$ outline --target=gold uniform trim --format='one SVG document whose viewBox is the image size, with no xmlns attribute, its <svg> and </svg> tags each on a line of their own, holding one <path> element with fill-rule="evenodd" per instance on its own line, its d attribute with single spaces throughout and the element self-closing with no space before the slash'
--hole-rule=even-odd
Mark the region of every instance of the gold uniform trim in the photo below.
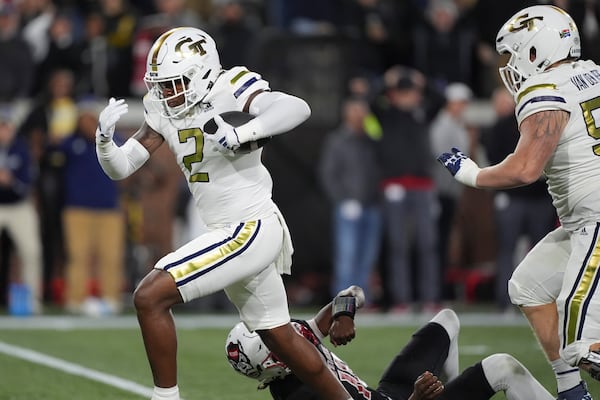
<svg viewBox="0 0 600 400">
<path fill-rule="evenodd" d="M 517 102 L 518 103 L 520 102 L 522 98 L 533 91 L 541 89 L 547 89 L 556 90 L 556 85 L 554 84 L 537 84 L 539 85 L 534 85 L 526 89 L 518 95 Z"/>
<path fill-rule="evenodd" d="M 234 253 L 244 247 L 257 230 L 258 221 L 250 221 L 245 223 L 237 235 L 229 240 L 225 243 L 207 253 L 200 256 L 192 261 L 183 264 L 174 268 L 167 270 L 173 277 L 177 281 L 187 277 L 212 265 Z"/>
<path fill-rule="evenodd" d="M 152 72 L 156 72 L 158 67 L 157 60 L 159 51 L 166 39 L 178 30 L 183 29 L 180 27 L 174 28 L 166 32 L 159 37 L 156 42 L 153 48 L 151 49 L 152 53 L 151 66 Z"/>
<path fill-rule="evenodd" d="M 249 72 L 248 70 L 244 70 L 235 75 L 230 81 L 231 84 L 235 84 L 240 78 Z"/>
<path fill-rule="evenodd" d="M 598 270 L 598 266 L 600 262 L 600 243 L 599 239 L 597 239 L 592 252 L 589 258 L 583 274 L 578 284 L 573 297 L 569 302 L 567 320 L 567 331 L 566 344 L 572 343 L 576 340 L 578 323 L 580 319 L 580 315 L 582 311 L 581 305 L 590 294 L 591 287 Z"/>
</svg>

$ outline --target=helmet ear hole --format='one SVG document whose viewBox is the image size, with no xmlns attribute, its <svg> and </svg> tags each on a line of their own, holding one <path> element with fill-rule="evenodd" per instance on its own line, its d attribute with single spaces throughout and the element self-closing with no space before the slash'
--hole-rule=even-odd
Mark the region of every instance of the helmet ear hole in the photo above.
<svg viewBox="0 0 600 400">
<path fill-rule="evenodd" d="M 537 52 L 536 48 L 532 46 L 530 49 L 529 54 L 529 59 L 532 63 L 536 60 L 537 56 Z"/>
</svg>

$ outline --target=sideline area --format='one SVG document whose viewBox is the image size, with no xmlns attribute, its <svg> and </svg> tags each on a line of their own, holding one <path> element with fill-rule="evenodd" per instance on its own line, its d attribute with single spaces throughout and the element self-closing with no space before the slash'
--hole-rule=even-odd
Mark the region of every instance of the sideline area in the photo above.
<svg viewBox="0 0 600 400">
<path fill-rule="evenodd" d="M 130 315 L 99 317 L 53 315 L 51 316 L 36 316 L 26 317 L 0 316 L 0 330 L 14 330 L 43 329 L 62 330 L 85 329 L 138 329 L 137 317 Z M 490 312 L 470 312 L 458 313 L 462 326 L 524 326 L 528 324 L 523 316 L 517 313 L 506 314 Z M 221 328 L 229 328 L 239 322 L 238 316 L 234 314 L 213 314 L 191 315 L 185 313 L 181 315 L 176 315 L 175 318 L 178 329 Z M 396 315 L 379 313 L 364 314 L 359 313 L 355 316 L 360 326 L 382 327 L 389 326 L 412 326 L 419 325 L 429 320 L 433 316 L 429 314 Z M 294 318 L 309 318 L 315 314 L 292 314 Z"/>
</svg>

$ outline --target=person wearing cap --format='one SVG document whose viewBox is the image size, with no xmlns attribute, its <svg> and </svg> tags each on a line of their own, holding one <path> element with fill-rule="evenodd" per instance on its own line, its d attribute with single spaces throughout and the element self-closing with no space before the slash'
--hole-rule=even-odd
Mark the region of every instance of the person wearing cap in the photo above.
<svg viewBox="0 0 600 400">
<path fill-rule="evenodd" d="M 382 170 L 383 212 L 385 242 L 388 246 L 386 263 L 387 277 L 387 288 L 391 302 L 390 311 L 395 314 L 404 314 L 411 311 L 413 304 L 422 306 L 422 311 L 438 311 L 440 298 L 439 262 L 437 248 L 437 229 L 434 215 L 435 203 L 434 181 L 432 175 L 433 165 L 429 140 L 428 125 L 424 117 L 423 102 L 424 76 L 418 71 L 402 67 L 393 67 L 384 73 L 385 93 L 388 106 L 380 111 L 378 117 L 380 121 L 383 134 L 378 143 L 378 153 Z M 417 276 L 418 289 L 415 297 L 412 292 L 412 277 L 414 271 Z M 418 254 L 414 270 L 410 258 L 412 246 Z"/>
<path fill-rule="evenodd" d="M 32 193 L 33 183 L 37 174 L 27 143 L 20 137 L 16 135 L 16 123 L 11 108 L 1 108 L 0 113 L 0 231 L 5 229 L 13 242 L 21 264 L 19 278 L 26 287 L 29 294 L 28 303 L 24 312 L 37 314 L 42 312 L 43 287 L 42 282 L 42 261 L 41 238 L 39 226 L 39 216 L 32 200 Z"/>
<path fill-rule="evenodd" d="M 444 93 L 445 104 L 433 119 L 430 128 L 431 147 L 434 155 L 442 152 L 451 144 L 457 144 L 462 148 L 471 148 L 473 144 L 463 117 L 464 113 L 472 98 L 472 91 L 466 84 L 459 82 L 453 82 L 446 86 Z M 441 263 L 441 268 L 445 271 L 451 262 L 449 258 L 449 245 L 450 233 L 454 225 L 456 209 L 463 192 L 463 186 L 457 182 L 441 166 L 436 166 L 433 172 L 440 212 L 438 222 L 439 244 Z"/>
</svg>

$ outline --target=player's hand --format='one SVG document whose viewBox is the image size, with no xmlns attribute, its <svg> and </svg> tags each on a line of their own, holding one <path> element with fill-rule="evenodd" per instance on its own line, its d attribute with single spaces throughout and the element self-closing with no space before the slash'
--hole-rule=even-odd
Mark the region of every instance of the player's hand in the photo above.
<svg viewBox="0 0 600 400">
<path fill-rule="evenodd" d="M 106 143 L 112 141 L 114 134 L 116 124 L 122 115 L 126 114 L 128 111 L 128 106 L 124 99 L 117 100 L 111 97 L 107 106 L 100 112 L 98 120 L 98 126 L 96 132 L 96 138 L 99 143 Z"/>
<path fill-rule="evenodd" d="M 221 116 L 215 115 L 214 120 L 217 126 L 217 131 L 213 134 L 206 134 L 205 138 L 211 142 L 220 152 L 231 156 L 240 146 L 239 138 L 233 126 L 225 122 Z"/>
<path fill-rule="evenodd" d="M 444 386 L 442 382 L 434 375 L 431 372 L 427 371 L 420 375 L 417 379 L 414 384 L 414 390 L 408 400 L 429 400 L 437 398 L 444 390 Z"/>
<path fill-rule="evenodd" d="M 442 153 L 437 159 L 455 178 L 455 179 L 464 184 L 472 187 L 476 187 L 477 174 L 479 173 L 480 169 L 475 162 L 463 153 L 458 148 L 452 148 L 451 152 Z"/>
<path fill-rule="evenodd" d="M 345 345 L 354 339 L 356 334 L 355 329 L 354 320 L 349 316 L 343 315 L 336 318 L 332 323 L 329 330 L 329 334 L 330 342 L 335 346 L 341 345 Z"/>
<path fill-rule="evenodd" d="M 363 289 L 359 286 L 353 285 L 339 292 L 338 292 L 337 296 L 341 297 L 345 297 L 350 296 L 355 297 L 356 301 L 356 308 L 359 309 L 364 306 L 365 302 L 365 295 Z"/>
</svg>

